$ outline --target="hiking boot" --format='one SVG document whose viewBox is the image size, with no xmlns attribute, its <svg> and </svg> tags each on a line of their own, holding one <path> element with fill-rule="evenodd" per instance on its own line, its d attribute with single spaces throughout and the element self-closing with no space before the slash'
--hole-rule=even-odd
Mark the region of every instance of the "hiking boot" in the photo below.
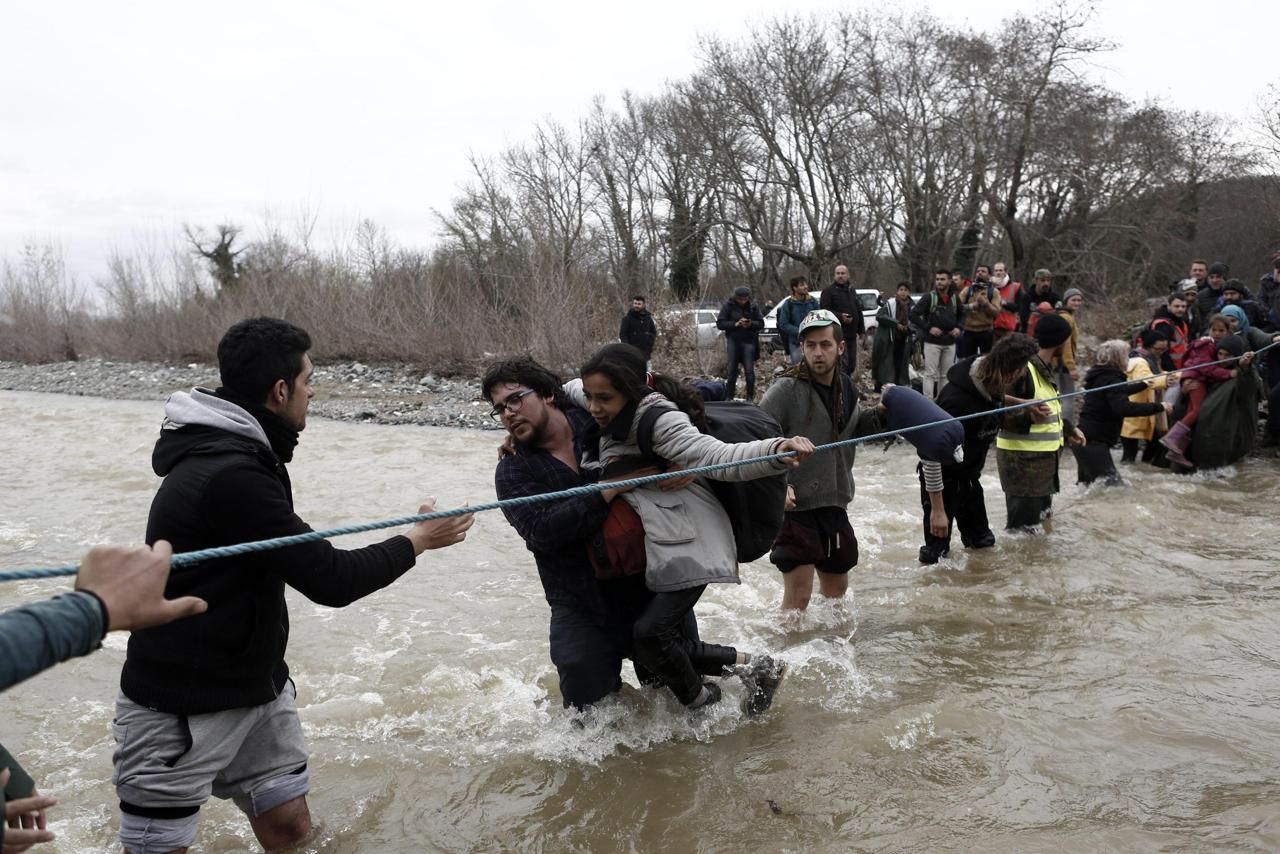
<svg viewBox="0 0 1280 854">
<path fill-rule="evenodd" d="M 718 684 L 711 682 L 703 682 L 699 695 L 685 707 L 691 711 L 702 709 L 718 702 L 722 697 L 722 693 Z"/>
<path fill-rule="evenodd" d="M 745 713 L 749 716 L 757 716 L 769 708 L 776 692 L 787 672 L 787 664 L 764 655 L 752 657 L 749 663 L 739 668 L 739 675 L 747 691 L 744 706 Z"/>
</svg>

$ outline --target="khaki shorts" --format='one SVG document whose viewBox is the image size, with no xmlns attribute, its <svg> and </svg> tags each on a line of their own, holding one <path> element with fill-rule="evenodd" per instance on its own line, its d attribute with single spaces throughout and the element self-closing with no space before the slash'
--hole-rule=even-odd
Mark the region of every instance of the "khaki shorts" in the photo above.
<svg viewBox="0 0 1280 854">
<path fill-rule="evenodd" d="M 119 694 L 112 728 L 115 741 L 113 780 L 121 803 L 121 839 L 126 850 L 139 854 L 188 846 L 194 841 L 198 809 L 211 797 L 231 798 L 243 812 L 254 818 L 309 791 L 308 755 L 295 705 L 296 690 L 291 679 L 275 701 L 258 706 L 194 715 L 175 715 L 147 709 Z"/>
</svg>

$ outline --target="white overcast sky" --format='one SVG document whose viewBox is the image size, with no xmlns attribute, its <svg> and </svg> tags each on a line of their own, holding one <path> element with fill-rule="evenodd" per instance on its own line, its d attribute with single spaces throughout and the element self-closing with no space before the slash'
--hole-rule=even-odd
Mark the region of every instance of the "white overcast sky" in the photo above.
<svg viewBox="0 0 1280 854">
<path fill-rule="evenodd" d="M 287 226 L 305 209 L 318 215 L 317 244 L 343 240 L 360 218 L 372 218 L 403 244 L 430 245 L 436 234 L 431 209 L 445 209 L 468 176 L 468 153 L 490 154 L 524 137 L 534 121 L 550 116 L 571 123 L 597 94 L 652 93 L 696 68 L 698 35 L 741 36 L 750 25 L 778 14 L 832 9 L 835 4 L 793 0 L 647 0 L 633 3 L 465 0 L 451 4 L 382 0 L 224 0 L 220 2 L 11 0 L 0 11 L 0 256 L 12 259 L 26 242 L 55 242 L 82 281 L 102 275 L 108 253 L 171 243 L 184 222 L 208 225 L 231 220 L 258 231 L 267 215 Z M 1120 45 L 1102 60 L 1107 83 L 1134 98 L 1155 97 L 1173 105 L 1246 117 L 1267 85 L 1280 79 L 1273 17 L 1265 0 L 1102 2 L 1095 29 Z M 916 3 L 948 20 L 986 29 L 1032 3 L 984 0 L 964 3 Z"/>
</svg>

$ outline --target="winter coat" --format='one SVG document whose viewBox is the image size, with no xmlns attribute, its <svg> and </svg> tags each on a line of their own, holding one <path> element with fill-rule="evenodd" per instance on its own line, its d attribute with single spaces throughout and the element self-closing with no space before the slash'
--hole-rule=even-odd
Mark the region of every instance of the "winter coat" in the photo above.
<svg viewBox="0 0 1280 854">
<path fill-rule="evenodd" d="M 992 284 L 972 283 L 959 292 L 959 300 L 963 310 L 963 329 L 972 332 L 986 332 L 993 328 L 994 321 L 1001 309 L 1001 298 L 999 292 Z M 986 302 L 980 302 L 977 298 L 977 294 L 985 291 L 988 297 Z"/>
<path fill-rule="evenodd" d="M 1183 363 L 1182 379 L 1196 379 L 1208 385 L 1225 381 L 1232 378 L 1232 368 L 1225 364 L 1200 367 L 1217 360 L 1217 342 L 1207 336 L 1194 340 L 1188 347 Z"/>
<path fill-rule="evenodd" d="M 1187 455 L 1199 468 L 1213 468 L 1228 465 L 1240 459 L 1253 449 L 1258 428 L 1258 401 L 1261 384 L 1256 371 L 1250 366 L 1233 379 L 1212 386 L 1202 405 Z"/>
<path fill-rule="evenodd" d="M 1018 313 L 1020 309 L 1022 296 L 1025 290 L 1022 283 L 1007 279 L 1004 285 L 996 287 L 1001 299 L 1001 314 L 1005 316 L 1002 320 L 998 319 L 994 325 L 999 325 L 1008 331 L 1013 331 L 1019 328 L 1019 318 Z"/>
<path fill-rule="evenodd" d="M 854 317 L 854 322 L 850 324 L 842 324 L 845 341 L 852 345 L 856 343 L 852 340 L 855 335 L 864 335 L 866 331 L 861 305 L 855 290 L 851 284 L 833 283 L 821 292 L 820 307 L 832 311 L 838 319 L 842 314 L 848 314 Z"/>
<path fill-rule="evenodd" d="M 878 384 L 891 383 L 901 385 L 909 385 L 909 367 L 912 330 L 910 316 L 910 299 L 900 304 L 895 297 L 881 305 L 876 316 L 876 325 L 872 354 L 872 369 L 874 381 Z M 896 351 L 906 351 L 905 355 L 896 363 L 894 357 Z M 907 327 L 904 331 L 896 328 L 899 322 L 905 323 Z"/>
<path fill-rule="evenodd" d="M 857 392 L 849 378 L 840 371 L 836 371 L 836 379 L 843 383 L 844 400 L 855 400 L 853 411 L 843 429 L 836 434 L 826 407 L 810 381 L 788 376 L 781 377 L 772 383 L 762 399 L 760 406 L 777 420 L 787 436 L 802 435 L 820 444 L 871 434 L 880 430 L 882 421 L 876 409 L 865 409 L 856 403 Z M 819 507 L 845 507 L 854 499 L 855 485 L 852 470 L 857 445 L 848 445 L 820 454 L 815 454 L 788 472 L 788 481 L 795 491 L 796 501 L 795 510 L 807 510 Z"/>
<path fill-rule="evenodd" d="M 951 331 L 960 328 L 960 315 L 961 309 L 955 289 L 949 287 L 944 297 L 934 290 L 923 296 L 912 308 L 910 316 L 919 336 L 925 343 L 939 345 L 950 345 L 957 343 L 958 337 L 951 335 Z M 930 328 L 938 328 L 942 334 L 937 336 L 930 333 Z"/>
<path fill-rule="evenodd" d="M 1199 321 L 1199 328 L 1193 331 L 1198 336 L 1206 333 L 1209 320 L 1216 311 L 1215 307 L 1222 296 L 1222 290 L 1215 290 L 1206 283 L 1204 287 L 1198 289 L 1196 297 L 1196 305 Z"/>
<path fill-rule="evenodd" d="M 1024 331 L 1028 329 L 1029 320 L 1030 316 L 1042 302 L 1046 302 L 1052 307 L 1056 307 L 1062 298 L 1053 290 L 1052 285 L 1042 291 L 1037 291 L 1034 282 L 1029 288 L 1025 287 L 1021 290 L 1018 304 L 1019 328 Z"/>
<path fill-rule="evenodd" d="M 936 402 L 948 414 L 957 417 L 974 415 L 1000 407 L 1004 400 L 992 398 L 976 379 L 976 371 L 984 356 L 964 358 L 953 364 L 947 374 L 947 383 L 939 393 Z M 989 449 L 997 434 L 1000 424 L 999 416 L 992 415 L 984 418 L 970 418 L 962 422 L 964 430 L 963 461 L 954 463 L 943 463 L 944 477 L 975 478 L 981 475 Z"/>
<path fill-rule="evenodd" d="M 655 322 L 650 312 L 645 309 L 631 309 L 624 316 L 621 322 L 619 334 L 619 341 L 634 346 L 642 352 L 647 359 L 651 358 L 656 341 L 657 333 Z"/>
<path fill-rule="evenodd" d="M 1180 319 L 1173 316 L 1165 305 L 1154 313 L 1152 321 L 1147 325 L 1151 328 L 1159 329 L 1170 336 L 1170 346 L 1168 352 L 1172 364 L 1176 367 L 1181 366 L 1184 362 L 1186 349 L 1191 338 L 1191 332 L 1190 323 L 1186 318 Z"/>
<path fill-rule="evenodd" d="M 1267 322 L 1263 325 L 1273 330 L 1280 331 L 1280 279 L 1278 281 L 1274 270 L 1260 278 L 1257 298 L 1267 315 Z"/>
<path fill-rule="evenodd" d="M 1078 328 L 1073 312 L 1065 308 L 1060 308 L 1056 313 L 1070 325 L 1070 336 L 1059 357 L 1057 367 L 1067 371 L 1073 371 L 1077 369 L 1078 338 Z"/>
<path fill-rule="evenodd" d="M 731 297 L 721 308 L 717 318 L 717 328 L 725 332 L 726 339 L 742 344 L 757 346 L 759 333 L 764 326 L 764 320 L 756 303 L 750 300 L 746 306 L 739 304 L 736 299 Z M 750 324 L 745 328 L 737 325 L 738 319 L 749 318 Z"/>
<path fill-rule="evenodd" d="M 1239 307 L 1244 311 L 1251 326 L 1261 327 L 1268 324 L 1268 312 L 1260 304 L 1246 296 L 1238 302 L 1228 303 L 1221 296 L 1215 303 L 1211 313 L 1220 313 L 1224 307 L 1233 304 Z"/>
<path fill-rule="evenodd" d="M 728 514 L 702 477 L 686 488 L 667 492 L 655 485 L 634 489 L 618 497 L 632 505 L 641 519 L 646 535 L 646 585 L 655 592 L 680 590 L 711 583 L 739 583 L 736 546 Z M 774 454 L 784 439 L 778 438 L 728 444 L 698 430 L 684 413 L 662 394 L 653 393 L 625 409 L 600 433 L 599 456 L 607 477 L 610 465 L 628 457 L 643 459 L 636 432 L 642 415 L 652 407 L 665 411 L 653 424 L 652 452 L 666 461 L 687 469 Z M 777 474 L 789 468 L 779 460 L 746 464 L 720 470 L 710 476 L 721 481 L 744 481 Z M 587 405 L 580 380 L 574 380 L 563 387 L 572 402 L 580 406 Z"/>
<path fill-rule="evenodd" d="M 289 633 L 289 620 L 284 593 L 286 584 L 318 604 L 338 608 L 390 584 L 415 565 L 414 547 L 406 537 L 398 536 L 360 549 L 343 552 L 324 539 L 278 549 L 205 561 L 173 569 L 164 591 L 167 598 L 195 595 L 209 603 L 207 612 L 168 624 L 132 632 L 121 677 L 121 691 L 137 704 L 172 714 L 196 714 L 264 704 L 277 698 L 290 674 L 284 659 Z M 310 532 L 311 528 L 294 513 L 290 479 L 280 455 L 284 450 L 272 445 L 257 416 L 238 405 L 201 389 L 172 395 L 165 407 L 165 421 L 153 453 L 153 469 L 163 480 L 151 505 L 145 541 L 168 540 L 176 553 Z"/>
<path fill-rule="evenodd" d="M 806 300 L 798 302 L 792 298 L 786 299 L 777 311 L 777 327 L 781 342 L 786 348 L 799 344 L 799 326 L 807 314 L 820 308 L 820 301 L 811 295 Z"/>
<path fill-rule="evenodd" d="M 1142 383 L 1131 383 L 1125 386 L 1084 395 L 1077 425 L 1089 443 L 1099 443 L 1109 448 L 1119 440 L 1124 418 L 1155 415 L 1163 411 L 1163 405 L 1155 402 L 1136 403 L 1129 397 L 1146 390 Z M 1084 389 L 1093 389 L 1125 382 L 1125 372 L 1107 365 L 1097 365 L 1090 369 L 1084 378 Z"/>
<path fill-rule="evenodd" d="M 1153 356 L 1144 350 L 1137 348 L 1131 352 L 1126 372 L 1127 378 L 1131 381 L 1140 381 L 1151 377 L 1158 372 L 1159 368 Z M 1123 438 L 1136 438 L 1150 441 L 1154 436 L 1157 419 L 1156 415 L 1136 417 L 1126 417 L 1120 433 Z M 1161 376 L 1153 387 L 1144 386 L 1142 390 L 1130 395 L 1130 400 L 1136 403 L 1152 403 L 1156 401 L 1156 391 L 1165 389 L 1168 378 Z"/>
</svg>

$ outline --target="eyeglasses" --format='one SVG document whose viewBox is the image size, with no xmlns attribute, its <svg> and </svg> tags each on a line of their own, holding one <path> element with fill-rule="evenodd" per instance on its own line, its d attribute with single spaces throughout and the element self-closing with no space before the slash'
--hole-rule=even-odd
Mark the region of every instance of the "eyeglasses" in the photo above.
<svg viewBox="0 0 1280 854">
<path fill-rule="evenodd" d="M 513 414 L 520 409 L 526 396 L 533 394 L 533 390 L 529 389 L 525 389 L 510 395 L 502 402 L 494 406 L 490 412 L 490 417 L 496 421 L 501 421 L 504 414 Z"/>
</svg>

